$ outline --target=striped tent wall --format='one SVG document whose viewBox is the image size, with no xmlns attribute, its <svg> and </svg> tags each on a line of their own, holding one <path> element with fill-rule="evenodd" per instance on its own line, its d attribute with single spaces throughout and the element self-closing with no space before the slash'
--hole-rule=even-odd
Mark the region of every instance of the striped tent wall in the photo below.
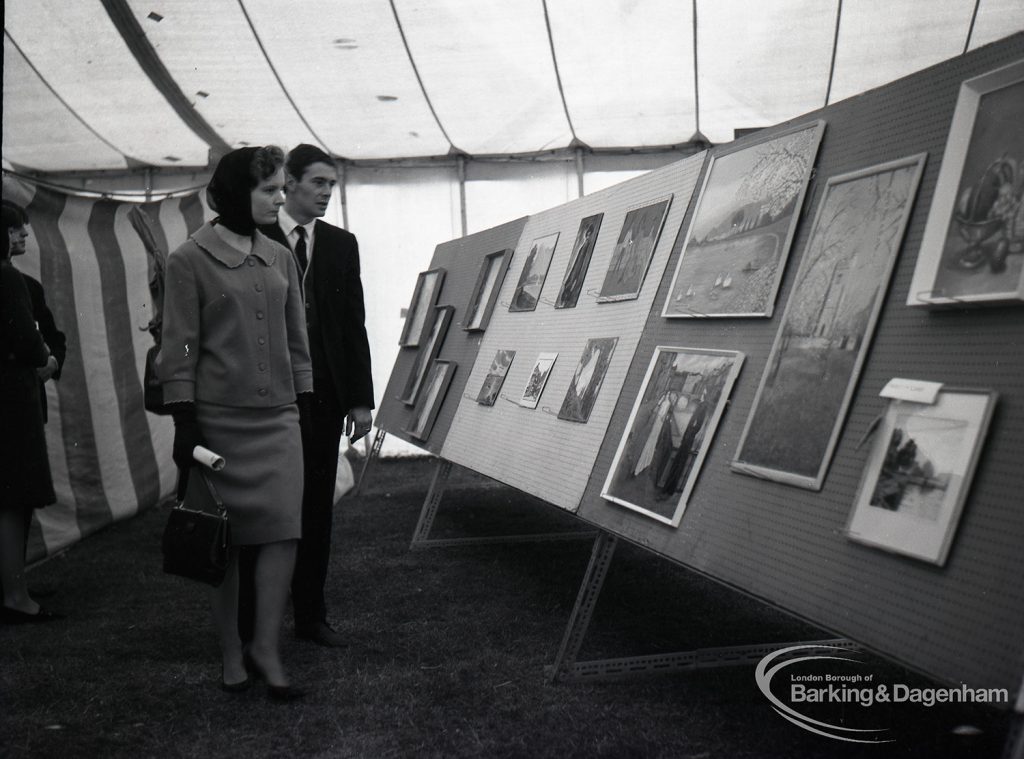
<svg viewBox="0 0 1024 759">
<path fill-rule="evenodd" d="M 112 200 L 76 197 L 4 176 L 3 197 L 24 206 L 31 220 L 27 254 L 15 260 L 18 269 L 42 282 L 48 304 L 69 345 L 60 381 L 46 383 L 49 418 L 46 432 L 57 503 L 36 512 L 29 538 L 28 558 L 30 562 L 59 551 L 103 527 L 158 503 L 172 494 L 177 473 L 170 456 L 174 429 L 169 419 L 148 414 L 143 407 L 142 378 L 146 354 L 154 342 L 146 328 L 153 313 L 149 285 L 153 262 L 129 214 L 136 208 L 143 210 L 153 242 L 166 253 L 181 244 L 209 213 L 198 194 L 142 204 Z"/>
</svg>

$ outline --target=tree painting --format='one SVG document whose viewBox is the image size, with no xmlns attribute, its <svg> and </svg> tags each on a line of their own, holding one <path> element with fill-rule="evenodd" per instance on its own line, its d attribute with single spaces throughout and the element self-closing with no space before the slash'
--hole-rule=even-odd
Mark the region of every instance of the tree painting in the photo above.
<svg viewBox="0 0 1024 759">
<path fill-rule="evenodd" d="M 770 316 L 824 124 L 817 121 L 712 158 L 663 311 L 665 317 Z"/>
<path fill-rule="evenodd" d="M 820 487 L 864 358 L 901 241 L 925 157 L 921 155 L 831 179 L 826 186 L 785 313 L 733 465 L 736 470 L 815 489 Z"/>
</svg>

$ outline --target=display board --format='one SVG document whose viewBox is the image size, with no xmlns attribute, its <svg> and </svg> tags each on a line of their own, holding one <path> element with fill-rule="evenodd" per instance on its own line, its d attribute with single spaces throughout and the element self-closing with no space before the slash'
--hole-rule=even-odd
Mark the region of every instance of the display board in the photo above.
<svg viewBox="0 0 1024 759">
<path fill-rule="evenodd" d="M 444 276 L 436 296 L 429 299 L 432 306 L 446 306 L 453 309 L 444 339 L 438 344 L 435 358 L 449 361 L 455 364 L 454 372 L 425 439 L 414 436 L 409 430 L 413 428 L 417 406 L 405 402 L 410 376 L 427 347 L 425 338 L 417 347 L 402 347 L 397 357 L 375 419 L 375 425 L 389 434 L 438 454 L 443 441 L 477 355 L 484 332 L 463 328 L 472 326 L 466 321 L 481 269 L 488 256 L 500 251 L 511 251 L 515 249 L 526 221 L 525 217 L 489 229 L 437 245 L 428 270 L 443 270 Z M 423 367 L 425 380 L 430 368 L 427 364 Z M 428 333 L 432 322 L 427 322 L 423 331 Z"/>
<path fill-rule="evenodd" d="M 666 319 L 661 314 L 672 276 L 663 277 L 577 513 L 587 521 L 843 635 L 938 679 L 1019 693 L 1024 662 L 1024 509 L 1024 466 L 1024 312 L 1019 305 L 930 309 L 906 305 L 962 82 L 1024 59 L 1024 35 L 1018 34 L 893 83 L 773 128 L 781 130 L 811 118 L 826 121 L 825 129 L 772 319 Z M 818 491 L 754 477 L 731 468 L 789 301 L 802 298 L 794 286 L 829 179 L 927 153 L 889 284 L 846 413 L 839 418 L 838 435 Z M 848 538 L 846 528 L 874 442 L 869 434 L 891 403 L 879 394 L 894 377 L 995 392 L 997 401 L 943 566 Z M 656 347 L 664 345 L 741 352 L 746 358 L 677 528 L 600 496 Z M 666 271 L 674 271 L 682 243 L 678 240 Z M 583 458 L 559 471 L 569 478 Z M 1020 174 L 1008 185 L 1019 193 Z M 847 341 L 850 349 L 860 349 L 859 338 Z M 520 438 L 535 434 L 519 428 Z"/>
<path fill-rule="evenodd" d="M 441 456 L 571 511 L 577 509 L 630 367 L 706 155 L 701 153 L 613 187 L 528 218 L 474 365 L 467 365 L 465 391 L 458 395 L 459 406 L 441 449 Z M 476 401 L 501 351 L 515 351 L 492 406 Z M 556 356 L 543 386 L 522 400 L 539 358 Z"/>
</svg>

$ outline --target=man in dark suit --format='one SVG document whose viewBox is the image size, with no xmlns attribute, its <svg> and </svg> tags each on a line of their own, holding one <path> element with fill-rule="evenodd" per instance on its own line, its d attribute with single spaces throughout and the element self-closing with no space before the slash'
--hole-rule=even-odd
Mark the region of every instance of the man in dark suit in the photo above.
<svg viewBox="0 0 1024 759">
<path fill-rule="evenodd" d="M 291 249 L 296 258 L 303 280 L 309 342 L 313 366 L 314 388 L 309 428 L 304 436 L 305 486 L 303 505 L 303 535 L 299 545 L 292 587 L 296 636 L 327 646 L 345 646 L 345 641 L 328 623 L 324 593 L 329 561 L 339 444 L 343 432 L 353 442 L 370 432 L 374 404 L 369 346 L 365 325 L 365 314 L 357 239 L 350 232 L 322 221 L 338 177 L 333 158 L 315 146 L 303 144 L 290 151 L 286 163 L 286 199 L 277 224 L 260 227 L 266 235 Z"/>
</svg>

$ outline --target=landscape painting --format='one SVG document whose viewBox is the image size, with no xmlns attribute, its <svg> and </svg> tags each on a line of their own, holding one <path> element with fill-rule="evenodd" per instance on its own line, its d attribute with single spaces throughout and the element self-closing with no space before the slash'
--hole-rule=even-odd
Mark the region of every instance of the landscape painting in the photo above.
<svg viewBox="0 0 1024 759">
<path fill-rule="evenodd" d="M 555 309 L 574 308 L 577 304 L 590 263 L 603 217 L 602 213 L 584 218 L 581 222 L 566 271 L 555 304 Z"/>
<path fill-rule="evenodd" d="M 823 120 L 797 127 L 752 144 L 746 143 L 726 153 L 712 156 L 662 313 L 666 317 L 770 317 L 824 128 Z"/>
<path fill-rule="evenodd" d="M 661 233 L 665 217 L 672 199 L 670 195 L 660 200 L 631 210 L 626 213 L 601 289 L 597 298 L 598 302 L 606 302 L 637 299 Z"/>
<path fill-rule="evenodd" d="M 732 465 L 733 470 L 811 489 L 820 489 L 865 357 L 901 243 L 925 159 L 924 153 L 828 180 L 792 290 L 800 296 L 790 298 Z"/>
<path fill-rule="evenodd" d="M 457 364 L 451 361 L 435 360 L 431 366 L 424 385 L 425 389 L 421 398 L 415 409 L 409 426 L 405 431 L 413 437 L 425 441 L 429 436 L 438 415 L 456 368 Z"/>
<path fill-rule="evenodd" d="M 569 421 L 584 423 L 588 421 L 598 395 L 613 354 L 618 338 L 594 338 L 588 340 L 575 370 L 573 378 L 564 398 L 557 417 Z"/>
<path fill-rule="evenodd" d="M 418 351 L 406 383 L 401 400 L 408 405 L 414 405 L 418 397 L 426 372 L 437 357 L 445 337 L 455 309 L 451 306 L 440 306 L 435 308 L 428 337 Z"/>
<path fill-rule="evenodd" d="M 891 402 L 875 435 L 857 497 L 847 525 L 847 534 L 851 539 L 939 564 L 945 562 L 980 452 L 995 402 L 995 394 L 987 391 L 942 389 L 935 404 L 922 404 L 896 400 Z"/>
<path fill-rule="evenodd" d="M 559 232 L 534 240 L 531 246 L 509 307 L 510 312 L 532 311 L 536 309 L 559 235 Z"/>
<path fill-rule="evenodd" d="M 486 406 L 493 406 L 497 398 L 515 354 L 514 350 L 498 350 L 492 362 L 476 399 L 478 404 Z"/>
<path fill-rule="evenodd" d="M 520 402 L 521 406 L 528 408 L 536 408 L 557 357 L 558 353 L 552 352 L 548 353 L 540 353 L 531 371 Z"/>
<path fill-rule="evenodd" d="M 672 526 L 678 526 L 693 489 L 744 357 L 739 352 L 658 346 L 655 351 L 602 491 L 602 497 Z"/>
<path fill-rule="evenodd" d="M 1024 116 L 1024 61 L 1020 61 L 962 83 L 908 298 L 907 305 L 986 305 L 1024 301 Z"/>
<path fill-rule="evenodd" d="M 462 328 L 468 331 L 484 331 L 490 318 L 499 291 L 506 272 L 511 251 L 505 250 L 487 255 L 483 262 L 472 294 L 466 310 L 466 316 Z"/>
<path fill-rule="evenodd" d="M 429 328 L 428 320 L 437 301 L 444 279 L 446 271 L 440 268 L 423 272 L 418 275 L 417 281 L 411 301 L 406 313 L 406 318 L 402 334 L 400 338 L 400 345 L 404 347 L 418 347 L 425 331 Z"/>
</svg>

